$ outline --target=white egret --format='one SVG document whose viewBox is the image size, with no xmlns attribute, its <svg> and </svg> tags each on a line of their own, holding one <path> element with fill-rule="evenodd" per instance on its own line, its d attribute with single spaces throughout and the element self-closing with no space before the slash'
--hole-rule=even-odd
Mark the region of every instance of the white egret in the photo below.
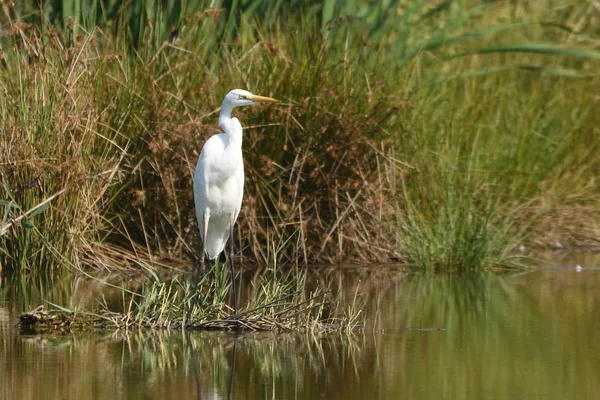
<svg viewBox="0 0 600 400">
<path fill-rule="evenodd" d="M 228 238 L 230 241 L 230 249 L 229 260 L 231 268 L 234 311 L 237 315 L 237 299 L 235 285 L 235 272 L 233 264 L 233 228 L 241 208 L 244 184 L 244 170 L 242 154 L 242 127 L 238 119 L 230 116 L 235 107 L 246 106 L 261 102 L 278 102 L 273 98 L 255 95 L 245 90 L 234 89 L 225 96 L 222 104 L 218 122 L 223 132 L 212 136 L 205 143 L 200 154 L 194 174 L 193 185 L 196 212 L 203 248 L 197 272 L 193 295 L 194 299 L 187 316 L 187 323 L 197 300 L 197 287 L 204 268 L 204 253 L 211 260 L 216 259 L 224 249 Z"/>
</svg>

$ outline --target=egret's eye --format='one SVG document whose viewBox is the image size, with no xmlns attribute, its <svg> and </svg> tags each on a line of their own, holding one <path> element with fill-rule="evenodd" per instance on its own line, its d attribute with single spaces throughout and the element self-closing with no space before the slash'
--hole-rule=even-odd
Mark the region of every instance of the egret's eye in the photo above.
<svg viewBox="0 0 600 400">
<path fill-rule="evenodd" d="M 243 99 L 247 99 L 247 96 L 245 95 L 240 95 L 239 94 L 238 99 L 242 100 Z"/>
</svg>

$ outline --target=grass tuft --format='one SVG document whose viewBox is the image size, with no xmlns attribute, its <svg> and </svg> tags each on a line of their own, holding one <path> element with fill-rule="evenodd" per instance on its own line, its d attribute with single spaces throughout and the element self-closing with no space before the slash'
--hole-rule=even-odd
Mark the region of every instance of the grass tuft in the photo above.
<svg viewBox="0 0 600 400">
<path fill-rule="evenodd" d="M 179 330 L 187 329 L 196 330 L 274 331 L 287 332 L 308 332 L 316 334 L 329 332 L 346 333 L 358 326 L 363 326 L 360 322 L 361 305 L 355 301 L 351 304 L 345 304 L 340 296 L 336 297 L 321 286 L 311 290 L 306 287 L 306 272 L 294 271 L 283 272 L 267 271 L 255 274 L 245 304 L 237 314 L 233 314 L 228 299 L 232 296 L 229 277 L 223 265 L 218 263 L 202 279 L 199 286 L 198 302 L 191 315 L 190 323 L 186 326 L 186 317 L 192 302 L 192 283 L 175 279 L 165 281 L 156 276 L 143 284 L 137 293 L 123 290 L 123 312 L 113 312 L 105 302 L 98 311 L 93 312 L 54 307 L 49 312 L 40 306 L 36 310 L 22 314 L 20 318 L 22 329 L 31 331 L 64 330 L 95 330 L 102 329 L 125 330 L 156 329 Z"/>
</svg>

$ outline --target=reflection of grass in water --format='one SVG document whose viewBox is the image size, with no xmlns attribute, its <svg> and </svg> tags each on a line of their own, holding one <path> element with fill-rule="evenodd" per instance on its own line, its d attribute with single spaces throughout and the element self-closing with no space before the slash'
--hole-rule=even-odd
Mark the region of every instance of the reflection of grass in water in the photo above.
<svg viewBox="0 0 600 400">
<path fill-rule="evenodd" d="M 250 392 L 267 393 L 276 398 L 295 398 L 294 394 L 301 392 L 308 393 L 317 392 L 322 388 L 313 384 L 325 378 L 331 374 L 336 374 L 342 366 L 350 369 L 359 367 L 360 351 L 356 335 L 333 335 L 295 334 L 277 335 L 270 333 L 261 333 L 236 338 L 226 337 L 219 337 L 220 345 L 226 348 L 229 355 L 233 345 L 231 341 L 238 341 L 238 353 L 236 369 L 236 378 L 241 382 L 247 382 L 251 379 L 262 384 L 244 388 Z M 210 364 L 210 358 L 200 359 L 201 370 Z M 228 373 L 231 366 L 231 360 L 227 359 L 227 369 L 221 371 L 221 376 Z M 195 349 L 201 349 L 203 345 L 202 335 L 199 342 L 193 344 Z M 217 377 L 220 372 L 215 369 L 213 372 Z M 202 377 L 211 382 L 211 376 Z M 196 335 L 191 335 L 192 344 Z"/>
<path fill-rule="evenodd" d="M 332 335 L 255 333 L 243 335 L 235 335 L 211 332 L 175 333 L 155 332 L 120 332 L 104 335 L 68 336 L 46 336 L 42 345 L 38 339 L 27 339 L 24 347 L 28 357 L 35 359 L 43 349 L 46 362 L 52 362 L 53 368 L 45 373 L 41 385 L 31 385 L 26 389 L 31 392 L 31 398 L 43 398 L 40 393 L 80 393 L 81 397 L 65 397 L 70 398 L 94 398 L 94 391 L 102 398 L 109 398 L 119 392 L 127 395 L 122 398 L 160 398 L 161 391 L 175 393 L 184 398 L 195 398 L 194 376 L 199 376 L 202 392 L 226 392 L 229 385 L 233 347 L 237 342 L 237 356 L 235 368 L 235 386 L 256 394 L 272 393 L 278 398 L 294 398 L 294 392 L 312 392 L 314 384 L 343 367 L 353 369 L 359 366 L 360 352 L 356 337 L 352 335 Z M 15 379 L 9 387 L 19 387 L 21 382 L 16 379 L 35 379 L 40 377 L 40 371 L 23 370 L 9 375 L 2 364 L 0 370 L 7 380 Z M 8 354 L 16 357 L 13 342 L 4 344 Z M 88 389 L 89 384 L 115 382 L 102 388 Z M 70 383 L 68 388 L 63 387 L 66 378 Z M 89 396 L 83 395 L 89 391 Z"/>
<path fill-rule="evenodd" d="M 545 299 L 540 297 L 538 285 L 510 285 L 511 275 L 485 274 L 441 275 L 419 274 L 413 276 L 398 287 L 393 303 L 407 305 L 397 308 L 397 312 L 386 314 L 381 326 L 387 334 L 376 343 L 378 357 L 376 367 L 378 372 L 395 371 L 395 379 L 381 383 L 389 386 L 392 392 L 413 398 L 427 394 L 426 398 L 482 398 L 492 395 L 506 395 L 517 396 L 526 393 L 564 393 L 568 389 L 592 394 L 599 387 L 589 381 L 598 375 L 589 356 L 589 340 L 594 336 L 588 324 L 594 318 L 588 312 L 585 318 L 575 318 L 570 315 L 574 311 L 573 304 L 564 305 L 564 300 L 554 299 L 554 310 L 544 310 Z M 418 331 L 402 331 L 406 328 L 443 328 L 443 331 L 426 332 Z M 408 368 L 422 370 L 423 374 L 402 374 Z M 579 369 L 581 374 L 567 372 L 571 367 Z M 396 357 L 387 356 L 392 350 Z M 588 334 L 579 335 L 582 330 Z"/>
<path fill-rule="evenodd" d="M 281 381 L 309 383 L 315 377 L 326 375 L 332 364 L 355 362 L 358 350 L 353 335 L 330 335 L 321 337 L 310 334 L 273 334 L 267 333 L 235 336 L 212 332 L 178 333 L 132 331 L 120 331 L 108 334 L 64 335 L 47 335 L 22 338 L 17 335 L 6 336 L 0 347 L 7 360 L 26 359 L 31 363 L 0 363 L 0 397 L 9 399 L 18 392 L 22 398 L 47 398 L 46 393 L 60 393 L 60 398 L 118 398 L 118 392 L 125 398 L 160 398 L 161 391 L 166 396 L 168 392 L 180 394 L 184 398 L 195 398 L 193 380 L 195 373 L 200 377 L 202 391 L 226 391 L 232 366 L 231 353 L 237 341 L 236 381 L 243 386 L 259 377 L 267 387 Z M 279 388 L 275 393 L 290 392 L 289 387 Z M 247 389 L 261 391 L 261 385 L 257 384 Z M 42 364 L 52 366 L 42 368 Z"/>
<path fill-rule="evenodd" d="M 100 292 L 108 296 L 116 293 L 117 289 L 105 286 L 105 280 L 93 279 L 80 275 L 74 276 L 67 273 L 59 279 L 44 274 L 34 277 L 18 274 L 0 277 L 0 303 L 6 303 L 12 310 L 21 312 L 30 310 L 40 304 L 53 303 L 72 309 L 76 309 L 96 304 L 96 295 Z M 126 279 L 121 276 L 114 276 L 106 279 L 121 283 Z M 129 276 L 126 282 L 131 282 Z M 111 301 L 111 307 L 116 305 Z"/>
</svg>

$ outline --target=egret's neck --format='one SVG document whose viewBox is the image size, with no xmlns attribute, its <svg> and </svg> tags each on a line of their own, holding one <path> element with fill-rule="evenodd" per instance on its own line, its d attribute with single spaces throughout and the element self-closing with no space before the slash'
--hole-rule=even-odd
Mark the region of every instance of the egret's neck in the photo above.
<svg viewBox="0 0 600 400">
<path fill-rule="evenodd" d="M 234 108 L 232 104 L 226 101 L 223 101 L 219 117 L 219 126 L 223 129 L 225 129 L 224 125 L 227 125 L 227 122 L 231 120 L 231 116 L 233 109 Z"/>
<path fill-rule="evenodd" d="M 230 139 L 230 144 L 235 145 L 241 147 L 242 139 L 242 128 L 237 119 L 231 117 L 232 112 L 234 107 L 231 103 L 224 101 L 222 105 L 220 114 L 218 122 L 220 126 L 224 133 L 228 134 Z"/>
</svg>

